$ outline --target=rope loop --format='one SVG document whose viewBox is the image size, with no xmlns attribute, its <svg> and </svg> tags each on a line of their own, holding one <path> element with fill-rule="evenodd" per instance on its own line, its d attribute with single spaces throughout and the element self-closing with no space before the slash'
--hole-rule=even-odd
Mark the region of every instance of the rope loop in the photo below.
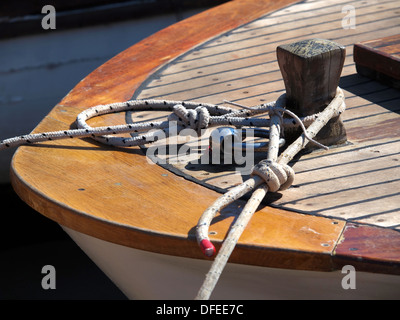
<svg viewBox="0 0 400 320">
<path fill-rule="evenodd" d="M 266 159 L 261 161 L 253 167 L 252 175 L 257 175 L 264 180 L 268 187 L 269 191 L 274 192 L 280 190 L 284 190 L 290 187 L 294 180 L 295 173 L 291 166 Z"/>
</svg>

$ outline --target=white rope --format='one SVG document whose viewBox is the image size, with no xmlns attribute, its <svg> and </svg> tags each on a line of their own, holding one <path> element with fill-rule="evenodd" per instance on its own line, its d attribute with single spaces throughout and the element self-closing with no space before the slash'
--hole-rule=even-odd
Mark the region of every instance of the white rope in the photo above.
<svg viewBox="0 0 400 320">
<path fill-rule="evenodd" d="M 213 291 L 226 264 L 243 231 L 268 191 L 274 192 L 288 188 L 294 180 L 294 171 L 287 164 L 323 127 L 330 119 L 345 109 L 344 97 L 342 89 L 338 88 L 336 96 L 326 108 L 318 115 L 317 120 L 312 123 L 297 140 L 295 140 L 278 158 L 278 152 L 276 136 L 279 136 L 281 128 L 279 116 L 275 110 L 281 110 L 280 106 L 271 112 L 270 145 L 268 152 L 268 158 L 262 161 L 253 168 L 253 176 L 241 184 L 233 188 L 221 196 L 208 208 L 205 211 L 199 220 L 196 230 L 197 241 L 205 255 L 210 257 L 214 255 L 216 251 L 208 236 L 208 230 L 212 220 L 218 212 L 248 192 L 253 191 L 253 193 L 243 210 L 231 228 L 218 253 L 196 297 L 196 300 L 204 300 L 208 299 Z"/>
<path fill-rule="evenodd" d="M 39 133 L 18 136 L 0 141 L 0 150 L 21 145 L 68 138 L 78 138 L 89 137 L 107 145 L 128 147 L 142 145 L 153 142 L 157 132 L 151 129 L 159 129 L 163 131 L 168 135 L 168 129 L 170 126 L 170 121 L 174 121 L 180 129 L 190 127 L 198 131 L 208 126 L 226 126 L 270 127 L 270 119 L 262 118 L 251 118 L 255 115 L 265 113 L 274 108 L 276 103 L 272 102 L 247 109 L 238 110 L 212 104 L 183 101 L 157 100 L 133 100 L 127 102 L 99 105 L 85 110 L 78 115 L 76 121 L 78 129 L 65 130 Z M 131 111 L 152 110 L 171 111 L 173 112 L 168 121 L 152 121 L 114 126 L 92 127 L 88 125 L 86 121 L 97 116 L 116 112 Z M 306 126 L 320 115 L 315 115 L 293 120 L 291 119 L 283 119 L 283 126 L 287 128 L 297 126 L 302 122 Z M 127 138 L 111 136 L 110 134 L 114 134 L 135 133 L 134 137 Z M 150 134 L 145 132 L 151 130 Z M 289 110 L 284 111 L 289 114 Z"/>
</svg>

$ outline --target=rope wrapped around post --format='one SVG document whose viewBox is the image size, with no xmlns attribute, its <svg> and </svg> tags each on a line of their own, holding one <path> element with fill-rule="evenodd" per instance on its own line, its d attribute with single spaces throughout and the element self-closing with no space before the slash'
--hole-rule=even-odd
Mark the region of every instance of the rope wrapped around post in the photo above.
<svg viewBox="0 0 400 320">
<path fill-rule="evenodd" d="M 253 176 L 241 184 L 233 188 L 221 196 L 208 208 L 205 211 L 199 220 L 196 230 L 197 241 L 205 255 L 210 257 L 215 254 L 215 248 L 208 237 L 208 230 L 212 220 L 220 210 L 249 192 L 254 191 L 246 204 L 243 210 L 231 228 L 218 253 L 196 297 L 196 300 L 208 300 L 227 262 L 242 233 L 268 191 L 274 192 L 280 189 L 287 189 L 293 181 L 294 177 L 294 171 L 287 164 L 293 159 L 296 154 L 304 148 L 307 144 L 327 123 L 331 118 L 345 109 L 344 95 L 342 90 L 338 86 L 335 98 L 330 103 L 318 116 L 312 124 L 307 128 L 305 132 L 290 145 L 278 157 L 278 150 L 275 137 L 279 137 L 281 128 L 279 116 L 275 113 L 271 113 L 270 141 L 267 159 L 256 165 L 253 170 Z"/>
</svg>

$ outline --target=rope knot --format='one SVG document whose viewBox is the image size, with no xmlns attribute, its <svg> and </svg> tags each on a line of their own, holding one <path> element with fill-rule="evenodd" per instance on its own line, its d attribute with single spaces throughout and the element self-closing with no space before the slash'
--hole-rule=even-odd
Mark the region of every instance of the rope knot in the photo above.
<svg viewBox="0 0 400 320">
<path fill-rule="evenodd" d="M 294 180 L 295 173 L 293 169 L 289 166 L 285 164 L 281 164 L 277 162 L 269 160 L 263 160 L 253 167 L 252 175 L 257 175 L 264 180 L 268 187 L 269 191 L 274 192 L 280 190 L 284 190 L 290 187 Z"/>
<path fill-rule="evenodd" d="M 210 120 L 210 116 L 209 112 L 207 108 L 199 105 L 196 109 L 186 109 L 182 104 L 178 104 L 173 107 L 173 112 L 168 118 L 169 121 L 177 121 L 179 125 L 190 128 L 196 130 L 199 135 L 201 130 L 207 128 Z"/>
</svg>

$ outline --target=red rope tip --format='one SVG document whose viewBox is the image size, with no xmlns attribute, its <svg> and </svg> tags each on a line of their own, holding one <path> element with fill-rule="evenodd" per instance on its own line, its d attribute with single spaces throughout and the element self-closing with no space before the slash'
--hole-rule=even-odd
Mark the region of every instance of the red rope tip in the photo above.
<svg viewBox="0 0 400 320">
<path fill-rule="evenodd" d="M 209 240 L 205 239 L 202 239 L 200 243 L 200 247 L 202 251 L 205 256 L 210 257 L 214 256 L 214 255 L 216 251 L 214 246 Z"/>
</svg>

